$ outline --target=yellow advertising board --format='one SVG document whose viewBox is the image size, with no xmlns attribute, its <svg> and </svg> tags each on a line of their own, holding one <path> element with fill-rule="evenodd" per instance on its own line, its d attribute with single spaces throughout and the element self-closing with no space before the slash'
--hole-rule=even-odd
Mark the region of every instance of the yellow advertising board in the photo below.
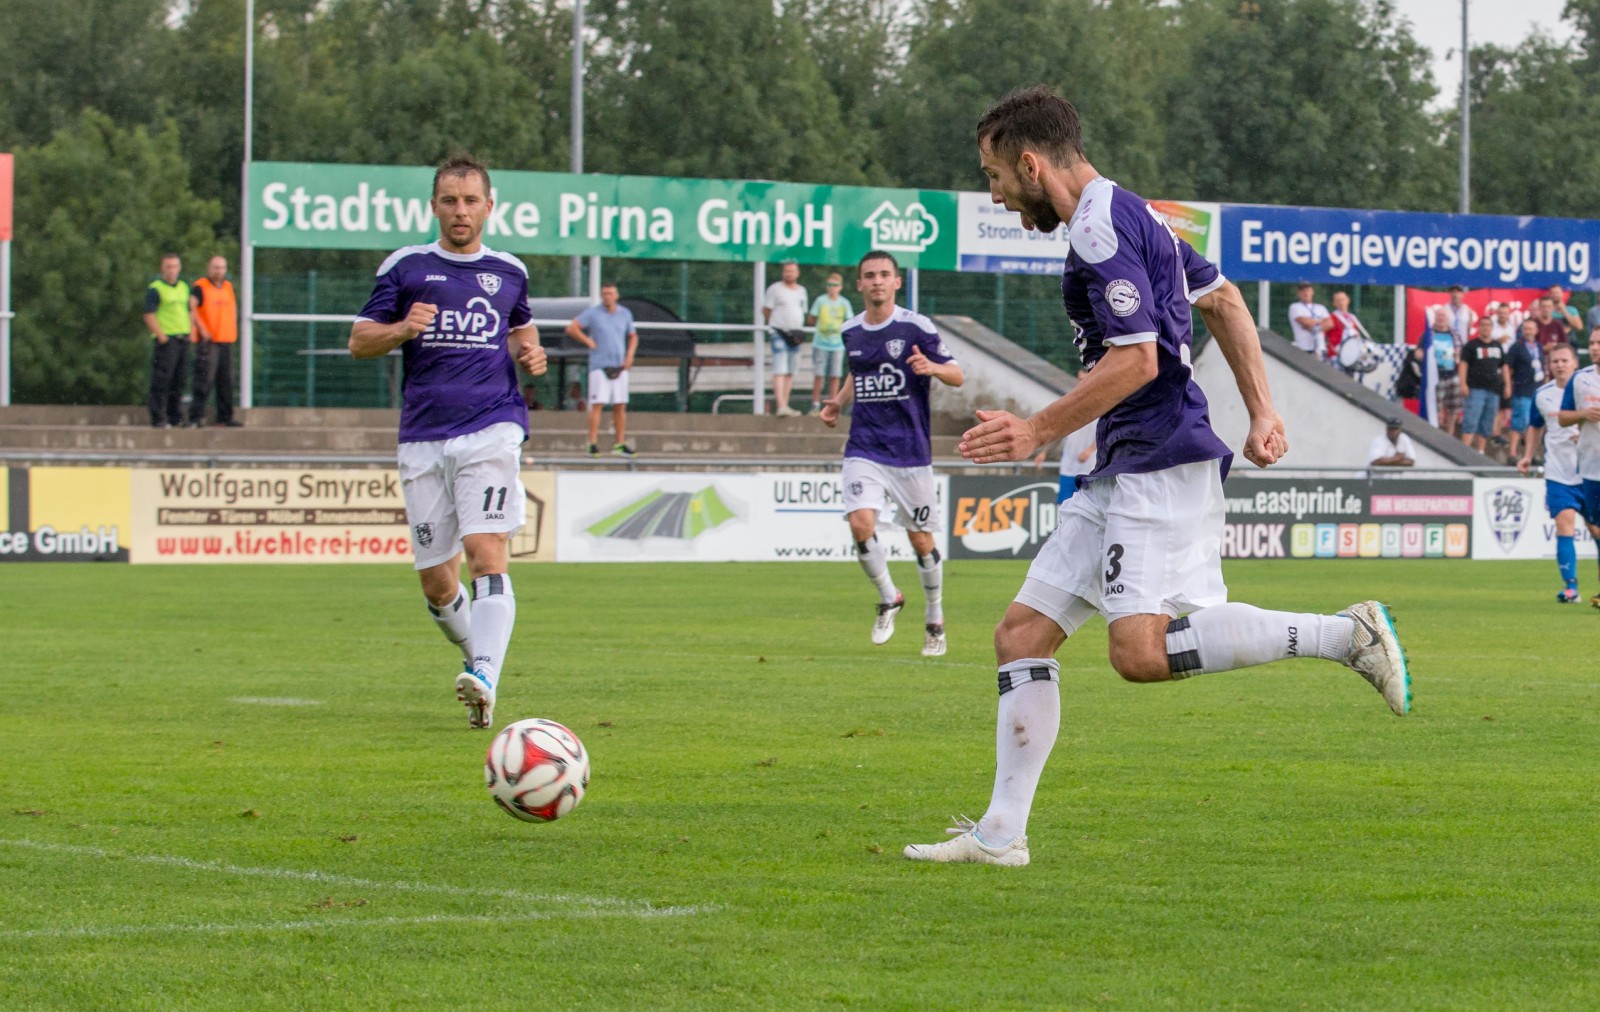
<svg viewBox="0 0 1600 1012">
<path fill-rule="evenodd" d="M 133 536 L 131 559 L 136 563 L 279 562 L 411 562 L 412 548 L 399 476 L 394 469 L 292 467 L 267 469 L 147 468 L 132 472 Z M 513 558 L 525 560 L 553 559 L 553 539 L 543 535 L 543 525 L 554 525 L 553 474 L 529 471 L 522 476 L 528 488 L 528 526 L 513 541 Z"/>
<path fill-rule="evenodd" d="M 118 467 L 0 467 L 0 561 L 128 561 L 131 536 L 130 470 Z"/>
</svg>

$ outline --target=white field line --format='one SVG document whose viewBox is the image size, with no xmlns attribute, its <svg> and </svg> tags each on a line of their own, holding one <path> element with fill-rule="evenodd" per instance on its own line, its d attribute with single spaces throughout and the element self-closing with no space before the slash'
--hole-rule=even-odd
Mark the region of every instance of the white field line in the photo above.
<svg viewBox="0 0 1600 1012">
<path fill-rule="evenodd" d="M 247 697 L 233 697 L 228 701 L 240 704 L 291 707 L 324 706 L 324 701 L 320 700 L 290 697 Z"/>
<path fill-rule="evenodd" d="M 511 890 L 475 888 L 414 882 L 376 880 L 330 872 L 274 867 L 241 866 L 218 861 L 198 860 L 180 856 L 121 852 L 95 847 L 30 840 L 0 838 L 0 845 L 39 852 L 177 868 L 182 870 L 238 876 L 312 882 L 325 885 L 420 894 L 487 898 L 577 908 L 597 914 L 611 914 L 644 918 L 688 915 L 709 912 L 717 908 L 705 905 L 658 907 L 643 901 L 564 894 L 542 894 Z"/>
<path fill-rule="evenodd" d="M 229 934 L 320 930 L 351 928 L 361 929 L 449 924 L 501 924 L 559 918 L 566 921 L 575 917 L 588 918 L 614 916 L 649 918 L 684 916 L 703 911 L 701 907 L 662 907 L 639 911 L 584 910 L 576 912 L 509 912 L 490 915 L 435 915 L 319 919 L 229 924 L 204 922 L 188 924 L 115 925 L 100 927 L 74 927 L 0 931 L 0 940 L 117 938 L 145 935 L 190 934 L 220 935 Z"/>
</svg>

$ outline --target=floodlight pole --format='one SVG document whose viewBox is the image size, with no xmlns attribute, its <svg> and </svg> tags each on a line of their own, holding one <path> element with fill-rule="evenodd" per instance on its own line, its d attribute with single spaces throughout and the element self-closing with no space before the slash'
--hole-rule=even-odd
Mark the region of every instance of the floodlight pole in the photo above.
<svg viewBox="0 0 1600 1012">
<path fill-rule="evenodd" d="M 1470 57 L 1468 28 L 1468 0 L 1461 0 L 1461 23 L 1462 27 L 1461 46 L 1460 119 L 1460 157 L 1459 212 L 1465 214 L 1470 212 L 1470 120 L 1469 97 Z"/>
<path fill-rule="evenodd" d="M 242 409 L 253 408 L 253 318 L 254 258 L 250 227 L 251 199 L 250 171 L 253 154 L 253 70 L 254 0 L 246 0 L 245 65 L 243 139 L 243 159 L 241 171 L 240 266 L 240 385 L 239 402 Z"/>
<path fill-rule="evenodd" d="M 583 38 L 584 16 L 584 0 L 573 0 L 572 72 L 570 126 L 570 172 L 580 175 L 583 171 L 584 114 L 583 109 L 585 67 Z M 569 294 L 573 296 L 581 295 L 583 291 L 583 257 L 575 255 L 569 261 Z"/>
</svg>

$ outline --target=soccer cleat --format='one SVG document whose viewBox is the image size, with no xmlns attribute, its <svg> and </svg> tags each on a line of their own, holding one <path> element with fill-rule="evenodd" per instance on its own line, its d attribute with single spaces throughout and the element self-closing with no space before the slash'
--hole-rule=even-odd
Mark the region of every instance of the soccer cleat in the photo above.
<svg viewBox="0 0 1600 1012">
<path fill-rule="evenodd" d="M 637 455 L 635 450 L 623 443 L 619 442 L 614 445 L 611 451 L 612 454 L 620 457 L 632 459 Z"/>
<path fill-rule="evenodd" d="M 903 853 L 907 859 L 940 863 L 975 863 L 1014 867 L 1027 866 L 1030 859 L 1026 836 L 1017 836 L 1004 846 L 990 847 L 979 838 L 976 824 L 964 817 L 957 817 L 954 826 L 945 831 L 954 838 L 943 842 L 932 844 L 912 844 L 905 847 Z"/>
<path fill-rule="evenodd" d="M 876 607 L 876 616 L 871 635 L 872 641 L 875 645 L 883 645 L 894 635 L 896 615 L 905 605 L 904 595 L 900 594 L 893 603 L 879 603 Z"/>
<path fill-rule="evenodd" d="M 456 678 L 456 697 L 466 706 L 470 727 L 475 729 L 491 727 L 495 698 L 495 689 L 481 672 L 474 670 L 465 670 Z"/>
<path fill-rule="evenodd" d="M 1384 605 L 1375 601 L 1365 601 L 1353 605 L 1338 613 L 1354 622 L 1351 652 L 1344 663 L 1359 673 L 1382 694 L 1392 711 L 1397 715 L 1405 715 L 1409 710 L 1412 698 L 1406 657 L 1395 632 L 1392 619 Z"/>
<path fill-rule="evenodd" d="M 592 458 L 597 458 L 601 456 L 601 451 L 599 445 L 595 443 L 591 443 L 588 447 L 588 455 Z"/>
<path fill-rule="evenodd" d="M 1580 595 L 1577 589 L 1568 587 L 1559 592 L 1556 599 L 1558 603 L 1567 604 L 1576 602 L 1580 599 Z"/>
<path fill-rule="evenodd" d="M 925 639 L 922 651 L 922 657 L 934 657 L 943 656 L 947 650 L 947 643 L 943 623 L 934 623 L 925 625 Z"/>
</svg>

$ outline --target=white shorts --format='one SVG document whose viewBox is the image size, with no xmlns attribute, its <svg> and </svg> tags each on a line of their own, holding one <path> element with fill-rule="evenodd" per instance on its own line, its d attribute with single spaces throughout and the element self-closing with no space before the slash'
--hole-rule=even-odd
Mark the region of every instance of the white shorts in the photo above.
<svg viewBox="0 0 1600 1012">
<path fill-rule="evenodd" d="M 845 457 L 841 477 L 844 510 L 847 515 L 861 509 L 873 509 L 881 515 L 892 501 L 899 509 L 895 522 L 909 531 L 936 533 L 941 523 L 941 513 L 937 495 L 937 484 L 931 466 L 902 468 L 883 465 L 865 458 Z"/>
<path fill-rule="evenodd" d="M 1120 475 L 1086 482 L 1059 507 L 1058 525 L 1035 559 L 1015 600 L 1053 619 L 1069 636 L 1096 610 L 1110 621 L 1129 615 L 1162 614 L 1173 616 L 1227 602 L 1227 589 L 1222 577 L 1220 543 L 1225 515 L 1219 461 L 1212 459 L 1148 473 Z"/>
<path fill-rule="evenodd" d="M 629 371 L 625 369 L 621 371 L 616 379 L 609 379 L 603 369 L 591 369 L 588 374 L 588 405 L 626 405 L 629 400 Z"/>
<path fill-rule="evenodd" d="M 483 533 L 513 533 L 525 525 L 526 495 L 520 476 L 520 448 L 525 433 L 516 423 L 500 422 L 479 431 L 439 441 L 401 443 L 398 449 L 398 462 L 416 568 L 420 570 L 446 563 L 462 550 L 462 536 Z"/>
</svg>

